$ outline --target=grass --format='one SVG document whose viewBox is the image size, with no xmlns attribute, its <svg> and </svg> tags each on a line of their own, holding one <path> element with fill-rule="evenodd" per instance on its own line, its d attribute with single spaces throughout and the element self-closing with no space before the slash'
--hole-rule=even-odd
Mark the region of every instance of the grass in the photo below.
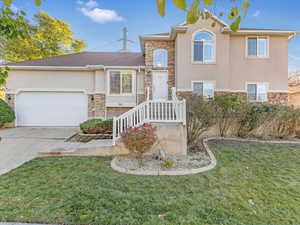
<svg viewBox="0 0 300 225">
<path fill-rule="evenodd" d="M 234 142 L 230 141 L 212 141 L 210 145 L 218 159 L 218 166 L 213 170 L 202 174 L 180 177 L 151 177 L 126 175 L 115 172 L 110 168 L 110 158 L 93 157 L 45 158 L 36 159 L 9 173 L 0 177 L 0 221 L 13 221 L 43 223 L 85 224 L 156 224 L 235 225 L 300 225 L 300 145 L 282 145 Z"/>
</svg>

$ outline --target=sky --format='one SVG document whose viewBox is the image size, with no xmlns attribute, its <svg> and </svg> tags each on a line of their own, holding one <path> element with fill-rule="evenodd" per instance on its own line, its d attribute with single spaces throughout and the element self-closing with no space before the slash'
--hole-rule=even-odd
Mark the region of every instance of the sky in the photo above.
<svg viewBox="0 0 300 225">
<path fill-rule="evenodd" d="M 134 43 L 129 44 L 130 51 L 140 51 L 139 39 L 139 35 L 165 32 L 169 32 L 170 27 L 178 24 L 184 21 L 185 17 L 185 13 L 174 7 L 171 0 L 167 0 L 167 5 L 166 16 L 163 18 L 159 16 L 156 10 L 156 0 L 42 0 L 42 4 L 39 8 L 33 4 L 35 0 L 14 0 L 13 8 L 16 10 L 26 10 L 28 17 L 32 19 L 34 14 L 40 10 L 42 10 L 54 17 L 61 19 L 70 25 L 76 38 L 84 40 L 88 45 L 87 50 L 92 51 L 119 51 L 122 47 L 122 43 L 117 41 L 122 37 L 122 28 L 127 27 L 129 31 L 129 37 Z M 282 29 L 295 30 L 300 31 L 300 0 L 250 0 L 251 6 L 247 16 L 241 23 L 241 27 Z M 289 68 L 290 72 L 300 69 L 300 35 L 289 42 Z M 232 0 L 214 0 L 218 2 L 215 7 L 211 10 L 218 13 L 224 11 L 228 11 L 232 5 Z M 230 23 L 226 18 L 222 19 Z"/>
</svg>

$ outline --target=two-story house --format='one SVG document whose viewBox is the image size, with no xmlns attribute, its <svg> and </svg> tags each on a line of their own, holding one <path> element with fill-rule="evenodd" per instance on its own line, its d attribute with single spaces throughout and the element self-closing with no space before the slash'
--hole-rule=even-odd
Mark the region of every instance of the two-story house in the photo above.
<svg viewBox="0 0 300 225">
<path fill-rule="evenodd" d="M 119 52 L 84 52 L 42 59 L 8 64 L 10 68 L 6 89 L 6 99 L 15 109 L 17 117 L 16 126 L 76 126 L 81 122 L 89 118 L 109 118 L 120 115 L 148 100 L 156 100 L 165 101 L 175 96 L 185 96 L 194 93 L 209 98 L 228 92 L 246 96 L 252 102 L 266 102 L 274 104 L 286 104 L 288 100 L 288 48 L 289 40 L 295 36 L 298 32 L 287 30 L 255 29 L 240 29 L 235 32 L 231 31 L 229 25 L 215 16 L 207 20 L 199 20 L 196 24 L 190 25 L 184 23 L 174 27 L 167 33 L 140 36 L 141 53 Z M 210 26 L 216 20 L 216 26 Z"/>
</svg>

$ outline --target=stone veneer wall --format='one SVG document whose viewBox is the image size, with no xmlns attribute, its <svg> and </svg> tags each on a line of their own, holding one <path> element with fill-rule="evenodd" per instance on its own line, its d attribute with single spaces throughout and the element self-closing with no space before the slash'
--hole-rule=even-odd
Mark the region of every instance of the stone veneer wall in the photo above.
<svg viewBox="0 0 300 225">
<path fill-rule="evenodd" d="M 268 95 L 268 102 L 264 103 L 266 104 L 270 104 L 287 105 L 288 103 L 288 93 L 282 93 L 278 92 L 278 93 L 273 92 L 269 92 Z M 192 92 L 177 92 L 177 95 L 179 99 L 182 99 L 192 95 Z M 247 97 L 247 93 L 245 92 L 230 92 L 230 93 L 245 97 Z M 215 96 L 219 96 L 229 92 L 215 92 Z"/>
<path fill-rule="evenodd" d="M 14 94 L 6 94 L 5 96 L 5 100 L 8 104 L 14 111 L 15 108 L 15 99 L 16 95 Z"/>
<path fill-rule="evenodd" d="M 288 103 L 288 93 L 278 93 L 272 92 L 274 93 L 269 92 L 271 93 L 268 93 L 268 99 L 270 104 L 272 104 L 287 105 Z"/>
<path fill-rule="evenodd" d="M 133 108 L 127 107 L 107 107 L 107 118 L 111 118 L 119 116 L 124 113 L 130 110 L 131 109 Z"/>
<path fill-rule="evenodd" d="M 146 102 L 146 95 L 144 94 L 137 94 L 137 105 L 143 103 L 145 100 Z"/>
<path fill-rule="evenodd" d="M 175 42 L 173 41 L 165 41 L 154 40 L 150 41 L 145 41 L 145 62 L 146 66 L 145 73 L 145 88 L 150 87 L 150 96 L 152 96 L 152 71 L 155 70 L 168 70 L 168 81 L 169 93 L 169 97 L 171 97 L 171 88 L 176 86 L 175 85 Z M 157 67 L 153 68 L 153 51 L 156 49 L 164 49 L 168 51 L 168 67 L 157 68 Z"/>
<path fill-rule="evenodd" d="M 91 118 L 105 118 L 105 94 L 102 94 L 98 93 L 96 94 L 92 94 L 88 95 L 88 117 Z"/>
</svg>

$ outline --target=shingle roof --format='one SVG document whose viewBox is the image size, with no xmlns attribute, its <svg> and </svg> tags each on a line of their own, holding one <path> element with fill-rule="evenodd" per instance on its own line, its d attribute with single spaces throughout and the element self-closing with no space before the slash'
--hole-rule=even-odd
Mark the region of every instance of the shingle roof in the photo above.
<svg viewBox="0 0 300 225">
<path fill-rule="evenodd" d="M 144 57 L 142 53 L 124 52 L 79 52 L 81 53 L 76 53 L 58 56 L 40 59 L 36 60 L 32 60 L 6 64 L 9 66 L 50 66 L 61 67 L 59 66 L 66 67 L 82 67 L 90 65 L 116 66 L 144 66 L 145 62 Z"/>
<path fill-rule="evenodd" d="M 259 28 L 241 28 L 239 29 L 240 31 L 247 30 L 256 30 L 261 31 L 259 30 L 266 31 L 287 31 L 283 29 L 273 29 Z"/>
<path fill-rule="evenodd" d="M 168 36 L 171 34 L 167 32 L 165 33 L 161 33 L 151 34 L 149 35 L 158 36 Z"/>
</svg>

